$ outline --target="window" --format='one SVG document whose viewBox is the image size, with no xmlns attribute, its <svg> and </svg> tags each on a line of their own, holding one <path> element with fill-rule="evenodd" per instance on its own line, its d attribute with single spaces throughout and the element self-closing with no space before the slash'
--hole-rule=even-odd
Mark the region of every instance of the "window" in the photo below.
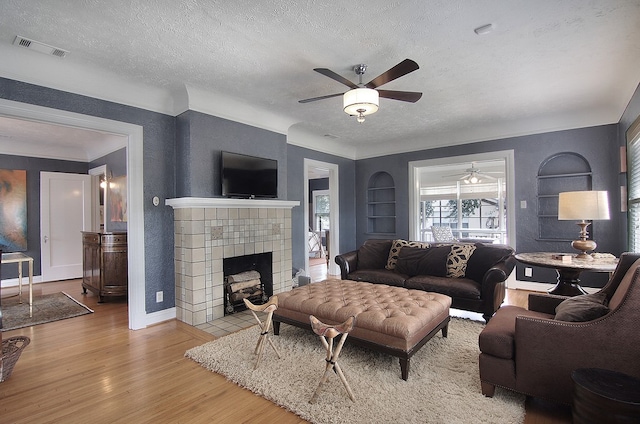
<svg viewBox="0 0 640 424">
<path fill-rule="evenodd" d="M 313 227 L 315 231 L 321 231 L 330 229 L 329 219 L 330 215 L 330 198 L 328 190 L 317 190 L 313 192 L 313 206 L 314 222 Z"/>
<path fill-rule="evenodd" d="M 504 198 L 505 183 L 502 177 L 486 182 L 468 185 L 459 180 L 442 186 L 428 185 L 420 188 L 420 240 L 425 241 L 432 241 L 430 226 L 447 226 L 452 227 L 455 238 L 473 238 L 493 240 L 499 243 L 505 243 L 506 214 Z"/>
<path fill-rule="evenodd" d="M 636 252 L 640 252 L 640 117 L 638 117 L 635 122 L 631 125 L 627 132 L 627 182 L 628 186 L 627 190 L 628 194 L 628 235 L 629 233 L 628 247 L 629 251 Z"/>
<path fill-rule="evenodd" d="M 515 248 L 515 237 L 513 188 L 514 168 L 513 163 L 514 155 L 512 150 L 409 162 L 410 237 L 415 240 L 432 241 L 431 225 L 452 227 L 454 237 L 462 239 L 484 239 L 498 243 L 510 245 Z"/>
</svg>

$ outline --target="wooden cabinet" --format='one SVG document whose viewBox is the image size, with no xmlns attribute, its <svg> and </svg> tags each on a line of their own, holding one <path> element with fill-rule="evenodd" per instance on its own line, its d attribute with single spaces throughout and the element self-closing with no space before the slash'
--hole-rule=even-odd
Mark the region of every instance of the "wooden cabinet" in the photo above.
<svg viewBox="0 0 640 424">
<path fill-rule="evenodd" d="M 83 277 L 82 286 L 85 294 L 88 289 L 98 296 L 98 302 L 103 302 L 105 296 L 126 296 L 128 292 L 128 269 L 127 232 L 111 232 L 107 233 L 91 232 L 82 232 L 83 240 Z"/>
</svg>

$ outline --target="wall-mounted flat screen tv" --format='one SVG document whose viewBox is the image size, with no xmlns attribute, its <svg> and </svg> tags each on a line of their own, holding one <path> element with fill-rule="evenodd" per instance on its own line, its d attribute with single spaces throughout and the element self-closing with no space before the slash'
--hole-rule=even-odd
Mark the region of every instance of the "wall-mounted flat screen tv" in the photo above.
<svg viewBox="0 0 640 424">
<path fill-rule="evenodd" d="M 277 198 L 277 187 L 278 177 L 277 160 L 257 157 L 229 152 L 222 152 L 221 169 L 222 195 L 226 197 L 241 198 Z"/>
</svg>

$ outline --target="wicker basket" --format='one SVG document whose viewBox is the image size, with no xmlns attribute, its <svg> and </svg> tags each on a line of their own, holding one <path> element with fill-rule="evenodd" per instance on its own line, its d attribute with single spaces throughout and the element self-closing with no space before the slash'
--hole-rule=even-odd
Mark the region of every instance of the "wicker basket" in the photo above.
<svg viewBox="0 0 640 424">
<path fill-rule="evenodd" d="M 4 382 L 8 378 L 9 378 L 13 370 L 14 366 L 18 360 L 24 348 L 30 343 L 30 339 L 25 336 L 14 336 L 2 341 L 2 362 L 0 368 L 0 382 Z"/>
</svg>

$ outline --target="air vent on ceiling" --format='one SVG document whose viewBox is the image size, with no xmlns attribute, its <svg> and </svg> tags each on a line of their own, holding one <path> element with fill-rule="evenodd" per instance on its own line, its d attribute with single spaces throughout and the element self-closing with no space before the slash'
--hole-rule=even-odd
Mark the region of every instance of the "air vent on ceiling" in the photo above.
<svg viewBox="0 0 640 424">
<path fill-rule="evenodd" d="M 44 43 L 33 40 L 21 36 L 17 36 L 12 44 L 16 45 L 33 50 L 38 52 L 63 58 L 70 52 L 63 49 L 48 45 Z"/>
</svg>

